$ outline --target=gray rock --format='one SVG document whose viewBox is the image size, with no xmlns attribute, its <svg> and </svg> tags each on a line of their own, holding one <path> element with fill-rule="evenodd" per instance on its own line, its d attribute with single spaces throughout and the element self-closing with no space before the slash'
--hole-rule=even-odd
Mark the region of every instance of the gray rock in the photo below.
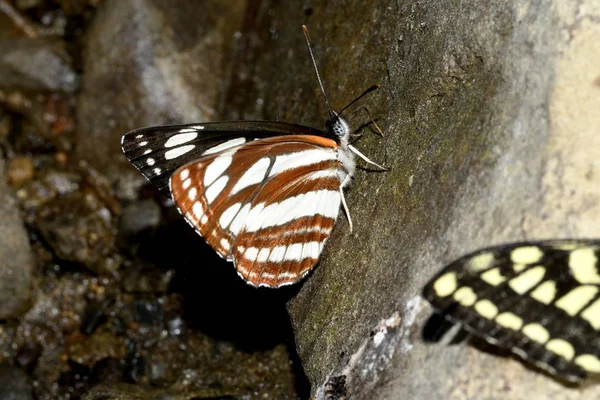
<svg viewBox="0 0 600 400">
<path fill-rule="evenodd" d="M 131 130 L 142 126 L 206 121 L 215 117 L 223 96 L 223 86 L 231 68 L 231 57 L 235 31 L 241 23 L 244 9 L 243 3 L 231 1 L 181 2 L 175 6 L 171 3 L 158 0 L 108 0 L 100 5 L 88 32 L 88 41 L 84 53 L 84 76 L 78 104 L 78 154 L 103 173 L 121 180 L 142 179 L 122 154 L 120 147 L 121 136 Z M 106 158 L 106 153 L 116 155 Z"/>
<path fill-rule="evenodd" d="M 600 237 L 600 175 L 597 168 L 600 157 L 600 112 L 599 60 L 600 11 L 593 0 L 568 5 L 554 0 L 537 3 L 519 0 L 495 4 L 467 1 L 377 3 L 353 1 L 345 5 L 352 18 L 332 7 L 315 6 L 308 22 L 330 102 L 338 109 L 371 84 L 381 80 L 382 90 L 363 101 L 385 131 L 384 139 L 368 134 L 355 144 L 366 156 L 391 168 L 386 174 L 357 170 L 353 186 L 346 192 L 355 232 L 349 233 L 347 220 L 341 215 L 322 261 L 288 306 L 300 355 L 316 399 L 344 395 L 354 399 L 462 399 L 599 398 L 600 385 L 571 389 L 511 358 L 493 356 L 469 346 L 424 345 L 420 332 L 432 309 L 418 296 L 425 282 L 442 266 L 468 251 L 508 241 L 557 237 Z M 292 27 L 279 31 L 282 47 L 275 49 L 279 73 L 262 77 L 274 83 L 269 93 L 271 97 L 303 88 L 317 88 L 306 51 L 298 39 L 292 57 L 284 57 L 286 43 L 301 35 Z M 296 97 L 299 104 L 294 122 L 306 123 L 307 115 L 319 122 L 321 103 L 311 92 Z M 299 12 L 284 7 L 275 13 L 300 22 Z M 284 115 L 285 101 L 268 106 L 269 114 Z M 363 122 L 359 113 L 352 118 L 355 126 Z"/>
<path fill-rule="evenodd" d="M 3 400 L 26 400 L 33 399 L 33 390 L 31 382 L 26 373 L 17 367 L 8 365 L 0 365 L 0 398 Z"/>
<path fill-rule="evenodd" d="M 21 38 L 9 40 L 0 40 L 0 87 L 6 89 L 13 89 L 35 91 L 53 91 L 74 92 L 78 85 L 78 77 L 72 66 L 72 61 L 65 48 L 64 43 L 55 39 L 43 38 Z"/>
<path fill-rule="evenodd" d="M 19 214 L 18 208 L 12 190 L 5 184 L 5 164 L 4 159 L 0 157 L 0 238 L 0 294 L 0 320 L 17 317 L 24 313 L 30 306 L 33 262 L 28 237 Z"/>
<path fill-rule="evenodd" d="M 119 256 L 115 254 L 115 228 L 116 222 L 108 210 L 93 196 L 80 193 L 73 193 L 53 200 L 43 205 L 41 214 L 45 217 L 40 219 L 37 226 L 41 235 L 58 258 L 81 264 L 91 270 L 101 274 L 111 274 L 120 266 Z"/>
</svg>

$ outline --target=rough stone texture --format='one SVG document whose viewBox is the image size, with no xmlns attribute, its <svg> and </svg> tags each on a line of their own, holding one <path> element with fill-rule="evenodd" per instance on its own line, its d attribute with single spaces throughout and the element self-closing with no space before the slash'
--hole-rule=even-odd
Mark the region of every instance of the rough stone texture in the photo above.
<svg viewBox="0 0 600 400">
<path fill-rule="evenodd" d="M 0 40 L 0 80 L 0 87 L 7 89 L 15 89 L 35 91 L 56 91 L 73 92 L 77 87 L 78 81 L 77 76 L 71 64 L 71 60 L 64 43 L 56 39 L 40 38 L 33 39 L 28 38 Z"/>
<path fill-rule="evenodd" d="M 78 154 L 100 170 L 114 177 L 125 165 L 131 173 L 126 179 L 139 176 L 123 157 L 106 157 L 106 154 L 121 154 L 120 141 L 122 135 L 132 129 L 143 126 L 204 121 L 214 118 L 223 92 L 223 78 L 231 68 L 229 55 L 234 41 L 234 33 L 241 23 L 244 9 L 244 1 L 178 2 L 176 8 L 168 2 L 157 0 L 107 0 L 100 6 L 87 35 L 88 41 L 84 55 L 84 75 L 78 107 Z"/>
<path fill-rule="evenodd" d="M 597 1 L 566 2 L 517 0 L 497 4 L 450 0 L 437 2 L 345 2 L 343 7 L 315 5 L 309 19 L 290 9 L 276 11 L 287 28 L 279 30 L 282 48 L 294 39 L 293 49 L 302 49 L 293 26 L 308 23 L 330 100 L 338 109 L 372 83 L 381 81 L 383 89 L 363 102 L 386 132 L 385 139 L 367 133 L 356 145 L 365 155 L 392 168 L 386 173 L 357 172 L 355 182 L 346 195 L 356 229 L 350 235 L 345 217 L 341 217 L 321 263 L 289 305 L 299 352 L 316 398 L 349 396 L 354 399 L 439 398 L 463 399 L 594 398 L 600 396 L 600 385 L 571 389 L 511 358 L 494 356 L 468 346 L 424 345 L 420 336 L 423 323 L 432 311 L 418 296 L 423 285 L 440 267 L 468 251 L 509 241 L 562 237 L 600 237 L 599 213 L 600 105 L 600 8 Z M 317 87 L 305 52 L 286 57 L 274 55 L 282 72 L 271 79 L 270 97 L 297 94 L 300 103 L 316 103 L 287 118 L 284 101 L 266 111 L 291 121 L 313 125 L 305 117 L 322 105 L 310 94 L 299 93 L 297 88 Z"/>
<path fill-rule="evenodd" d="M 6 185 L 4 172 L 5 168 L 5 161 L 0 156 L 0 238 L 0 294 L 0 320 L 18 317 L 28 309 L 30 302 L 32 281 L 31 277 L 32 267 L 32 259 L 29 241 L 19 214 L 12 190 Z"/>
</svg>

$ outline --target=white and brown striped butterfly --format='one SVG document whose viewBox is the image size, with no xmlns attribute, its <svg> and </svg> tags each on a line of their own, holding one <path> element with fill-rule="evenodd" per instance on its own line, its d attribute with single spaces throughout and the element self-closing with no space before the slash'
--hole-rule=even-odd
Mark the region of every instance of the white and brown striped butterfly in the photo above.
<svg viewBox="0 0 600 400">
<path fill-rule="evenodd" d="M 122 147 L 127 158 L 166 195 L 172 198 L 181 213 L 189 223 L 221 257 L 233 262 L 239 275 L 250 284 L 256 286 L 277 287 L 297 282 L 308 273 L 317 262 L 343 204 L 352 227 L 343 195 L 343 188 L 349 183 L 355 168 L 354 153 L 377 167 L 383 168 L 369 160 L 348 143 L 351 131 L 348 124 L 340 115 L 342 111 L 366 94 L 376 89 L 376 84 L 338 113 L 331 110 L 325 131 L 288 123 L 268 121 L 237 121 L 143 128 L 130 132 L 123 136 Z M 303 27 L 310 53 L 325 100 L 329 106 L 314 59 L 307 30 Z"/>
</svg>

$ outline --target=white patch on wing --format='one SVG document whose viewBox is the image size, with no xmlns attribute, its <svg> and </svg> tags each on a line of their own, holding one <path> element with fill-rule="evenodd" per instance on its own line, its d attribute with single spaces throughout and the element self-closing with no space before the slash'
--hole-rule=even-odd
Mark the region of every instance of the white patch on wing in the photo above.
<svg viewBox="0 0 600 400">
<path fill-rule="evenodd" d="M 147 158 L 146 162 L 147 166 L 153 166 L 155 164 L 155 160 L 154 159 L 149 157 L 150 158 Z"/>
<path fill-rule="evenodd" d="M 308 179 L 313 180 L 315 180 L 325 178 L 330 178 L 338 176 L 338 171 L 333 169 L 323 169 L 325 170 L 320 170 L 313 173 L 308 176 Z"/>
<path fill-rule="evenodd" d="M 265 263 L 268 259 L 271 251 L 271 248 L 261 248 L 258 254 L 256 261 L 261 263 Z"/>
<path fill-rule="evenodd" d="M 229 226 L 241 207 L 241 203 L 236 203 L 225 210 L 221 215 L 219 219 L 219 225 L 224 229 L 225 229 Z"/>
<path fill-rule="evenodd" d="M 280 226 L 299 218 L 312 216 L 318 214 L 328 218 L 336 219 L 339 211 L 340 199 L 340 195 L 338 191 L 327 190 L 326 189 L 309 192 L 285 199 L 279 202 L 270 204 L 266 207 L 261 203 L 252 208 L 247 218 L 246 231 L 251 232 L 255 232 L 262 229 L 274 226 Z"/>
<path fill-rule="evenodd" d="M 203 207 L 200 201 L 197 201 L 193 204 L 192 209 L 193 215 L 195 216 L 197 220 L 199 220 L 204 216 L 204 212 Z"/>
<path fill-rule="evenodd" d="M 259 220 L 261 214 L 265 207 L 265 203 L 259 203 L 250 209 L 246 218 L 246 221 L 254 221 L 256 225 L 256 221 L 260 222 L 262 220 Z M 245 227 L 248 232 L 248 225 L 247 223 Z"/>
<path fill-rule="evenodd" d="M 219 156 L 214 159 L 206 168 L 204 174 L 204 186 L 207 187 L 211 185 L 215 181 L 224 173 L 231 164 L 233 158 L 231 154 L 227 153 Z"/>
<path fill-rule="evenodd" d="M 193 132 L 188 132 L 176 134 L 169 138 L 165 144 L 164 146 L 168 148 L 178 146 L 189 142 L 195 139 L 198 135 L 199 134 L 195 131 L 191 131 Z"/>
<path fill-rule="evenodd" d="M 218 180 L 211 185 L 205 192 L 205 196 L 208 204 L 211 204 L 215 199 L 221 192 L 225 187 L 228 181 L 228 177 L 226 176 L 222 176 Z"/>
<path fill-rule="evenodd" d="M 262 158 L 248 168 L 232 189 L 231 193 L 232 195 L 237 193 L 245 188 L 261 182 L 264 180 L 267 171 L 272 161 L 268 158 Z"/>
<path fill-rule="evenodd" d="M 211 148 L 210 148 L 203 153 L 203 155 L 213 154 L 227 149 L 236 146 L 240 145 L 246 142 L 245 138 L 241 137 L 239 138 L 233 139 L 220 144 Z"/>
<path fill-rule="evenodd" d="M 268 260 L 269 262 L 278 263 L 282 261 L 283 261 L 287 247 L 288 246 L 282 245 L 284 246 L 277 246 L 274 248 L 272 250 Z"/>
<path fill-rule="evenodd" d="M 318 259 L 320 252 L 320 242 L 312 241 L 313 242 L 301 243 L 295 243 L 288 245 L 283 245 L 272 248 L 268 247 L 260 248 L 253 247 L 246 250 L 244 254 L 244 258 L 261 263 L 269 262 L 276 263 L 287 261 L 300 261 L 307 258 Z"/>
<path fill-rule="evenodd" d="M 231 246 L 231 244 L 226 238 L 222 238 L 220 241 L 220 244 L 223 250 L 224 250 L 227 252 L 230 250 Z"/>
<path fill-rule="evenodd" d="M 255 247 L 249 247 L 244 253 L 244 258 L 249 261 L 255 261 L 257 256 L 258 256 L 259 249 Z"/>
<path fill-rule="evenodd" d="M 251 204 L 246 204 L 237 214 L 234 219 L 229 226 L 229 230 L 233 236 L 237 236 L 241 230 L 250 210 Z"/>
<path fill-rule="evenodd" d="M 320 253 L 319 248 L 319 244 L 321 243 L 314 241 L 310 242 L 304 243 L 302 256 L 303 254 L 303 259 L 306 258 L 318 259 Z"/>
<path fill-rule="evenodd" d="M 167 151 L 166 153 L 165 151 L 165 159 L 169 160 L 177 158 L 187 153 L 196 147 L 194 146 L 196 145 L 187 145 L 179 147 Z"/>
<path fill-rule="evenodd" d="M 269 177 L 284 171 L 296 168 L 314 164 L 324 161 L 337 159 L 335 150 L 317 149 L 311 149 L 302 151 L 285 154 L 276 157 L 275 161 L 269 175 Z"/>
<path fill-rule="evenodd" d="M 290 261 L 296 260 L 298 261 L 302 260 L 302 253 L 303 243 L 295 243 L 288 246 L 287 249 L 284 259 Z"/>
</svg>

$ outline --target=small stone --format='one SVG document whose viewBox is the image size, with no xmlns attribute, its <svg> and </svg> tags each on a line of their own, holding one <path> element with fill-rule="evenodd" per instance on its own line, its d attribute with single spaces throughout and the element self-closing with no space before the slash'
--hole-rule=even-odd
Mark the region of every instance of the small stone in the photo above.
<svg viewBox="0 0 600 400">
<path fill-rule="evenodd" d="M 8 182 L 11 186 L 15 187 L 19 187 L 29 182 L 33 179 L 34 175 L 34 167 L 32 159 L 28 157 L 15 157 L 8 162 L 7 176 Z"/>
</svg>

